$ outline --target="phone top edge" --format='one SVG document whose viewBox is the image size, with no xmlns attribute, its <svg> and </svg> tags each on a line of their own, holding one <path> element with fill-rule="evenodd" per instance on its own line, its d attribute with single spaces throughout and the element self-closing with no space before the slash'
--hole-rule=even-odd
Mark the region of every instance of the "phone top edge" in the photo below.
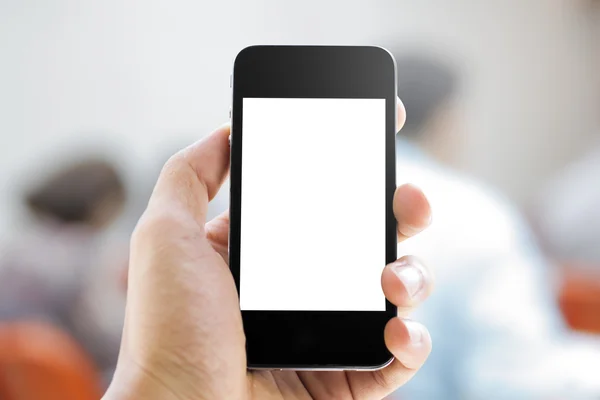
<svg viewBox="0 0 600 400">
<path fill-rule="evenodd" d="M 379 50 L 385 53 L 390 58 L 391 58 L 394 65 L 394 70 L 396 70 L 396 61 L 391 51 L 385 47 L 378 45 L 360 45 L 338 44 L 252 44 L 241 49 L 234 58 L 232 65 L 235 66 L 237 60 L 243 53 L 263 48 L 274 49 L 284 49 L 288 48 L 303 49 L 322 49 L 324 48 L 339 49 L 374 50 Z"/>
</svg>

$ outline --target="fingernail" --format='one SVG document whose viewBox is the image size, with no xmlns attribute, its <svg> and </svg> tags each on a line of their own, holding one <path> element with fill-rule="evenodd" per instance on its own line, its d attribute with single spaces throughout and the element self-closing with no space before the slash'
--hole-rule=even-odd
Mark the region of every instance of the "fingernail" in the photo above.
<svg viewBox="0 0 600 400">
<path fill-rule="evenodd" d="M 391 266 L 392 270 L 400 280 L 401 280 L 405 287 L 409 296 L 413 299 L 423 289 L 424 283 L 424 278 L 422 272 L 417 268 L 413 265 L 409 264 L 405 262 L 399 262 Z"/>
<path fill-rule="evenodd" d="M 423 328 L 421 324 L 415 322 L 410 320 L 404 320 L 404 323 L 407 329 L 409 335 L 410 341 L 412 345 L 419 345 L 423 342 L 424 334 Z"/>
</svg>

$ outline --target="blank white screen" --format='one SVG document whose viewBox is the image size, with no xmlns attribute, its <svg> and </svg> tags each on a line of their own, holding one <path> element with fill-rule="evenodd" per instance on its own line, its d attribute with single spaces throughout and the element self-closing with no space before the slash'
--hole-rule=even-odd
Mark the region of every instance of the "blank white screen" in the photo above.
<svg viewBox="0 0 600 400">
<path fill-rule="evenodd" d="M 381 288 L 380 279 L 385 260 L 385 99 L 311 99 L 289 98 L 243 98 L 240 278 L 240 306 L 242 310 L 385 311 L 385 299 Z"/>
</svg>

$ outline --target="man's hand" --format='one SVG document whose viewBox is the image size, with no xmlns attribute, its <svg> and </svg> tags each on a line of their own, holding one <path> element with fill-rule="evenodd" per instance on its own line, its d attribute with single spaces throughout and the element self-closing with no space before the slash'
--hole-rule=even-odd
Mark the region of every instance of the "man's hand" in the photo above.
<svg viewBox="0 0 600 400">
<path fill-rule="evenodd" d="M 113 382 L 104 399 L 176 399 L 180 400 L 213 399 L 381 399 L 409 380 L 426 360 L 431 348 L 430 336 L 422 325 L 403 318 L 431 292 L 432 274 L 414 257 L 403 257 L 383 269 L 382 286 L 387 298 L 399 308 L 399 316 L 389 321 L 384 332 L 386 344 L 396 360 L 382 370 L 372 372 L 246 371 L 245 340 L 236 288 L 228 266 L 228 242 L 229 220 L 227 212 L 206 224 L 207 204 L 215 195 L 228 173 L 229 159 L 228 126 L 217 130 L 203 140 L 178 153 L 167 162 L 160 176 L 145 212 L 138 224 L 132 237 L 126 317 L 118 365 Z M 419 232 L 430 223 L 430 206 L 421 191 L 409 185 L 397 188 L 394 199 L 394 212 L 398 222 L 398 238 L 403 240 Z M 400 126 L 404 119 L 404 109 L 399 106 Z"/>
</svg>

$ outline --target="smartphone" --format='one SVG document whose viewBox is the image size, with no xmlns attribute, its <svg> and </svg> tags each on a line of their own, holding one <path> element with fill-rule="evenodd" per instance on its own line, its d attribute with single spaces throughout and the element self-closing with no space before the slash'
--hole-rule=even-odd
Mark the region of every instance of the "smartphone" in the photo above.
<svg viewBox="0 0 600 400">
<path fill-rule="evenodd" d="M 392 55 L 383 48 L 363 46 L 252 46 L 241 51 L 235 59 L 232 80 L 230 220 L 230 266 L 238 291 L 246 342 L 248 368 L 272 369 L 372 370 L 382 368 L 393 360 L 384 343 L 384 326 L 396 313 L 396 308 L 385 299 L 381 286 L 381 274 L 385 265 L 396 259 L 397 235 L 392 206 L 395 183 L 396 69 Z"/>
</svg>

